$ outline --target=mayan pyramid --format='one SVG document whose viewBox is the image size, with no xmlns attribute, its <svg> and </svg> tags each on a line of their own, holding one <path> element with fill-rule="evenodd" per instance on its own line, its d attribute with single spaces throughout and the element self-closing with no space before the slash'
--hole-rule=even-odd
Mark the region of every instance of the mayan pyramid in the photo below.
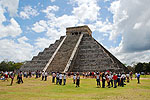
<svg viewBox="0 0 150 100">
<path fill-rule="evenodd" d="M 98 71 L 104 71 L 108 70 L 118 72 L 125 72 L 129 70 L 114 56 L 99 43 L 92 37 L 92 32 L 88 26 L 79 26 L 77 27 L 72 27 L 66 28 L 66 34 L 65 36 L 61 36 L 59 40 L 55 40 L 57 41 L 53 44 L 52 44 L 47 48 L 45 48 L 43 52 L 39 52 L 39 54 L 38 55 L 33 57 L 31 61 L 27 61 L 20 69 L 20 70 L 25 71 L 36 71 L 36 70 L 52 72 L 54 71 L 65 72 L 79 72 Z"/>
</svg>

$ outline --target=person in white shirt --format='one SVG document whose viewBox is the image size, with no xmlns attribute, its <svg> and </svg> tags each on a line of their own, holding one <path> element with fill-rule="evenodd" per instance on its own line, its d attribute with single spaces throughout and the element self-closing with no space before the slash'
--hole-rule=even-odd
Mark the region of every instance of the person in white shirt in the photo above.
<svg viewBox="0 0 150 100">
<path fill-rule="evenodd" d="M 76 76 L 74 73 L 73 80 L 74 85 L 75 84 Z"/>
<path fill-rule="evenodd" d="M 63 84 L 62 83 L 62 73 L 60 73 L 59 76 L 59 85 Z"/>
<path fill-rule="evenodd" d="M 48 74 L 49 73 L 45 72 L 45 81 L 47 81 L 47 78 Z"/>
<path fill-rule="evenodd" d="M 45 74 L 44 70 L 42 73 L 42 80 L 44 80 Z"/>
</svg>

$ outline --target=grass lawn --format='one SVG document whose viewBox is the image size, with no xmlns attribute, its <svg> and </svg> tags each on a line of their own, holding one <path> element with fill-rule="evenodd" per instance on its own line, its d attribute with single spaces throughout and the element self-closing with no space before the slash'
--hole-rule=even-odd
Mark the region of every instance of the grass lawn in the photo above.
<svg viewBox="0 0 150 100">
<path fill-rule="evenodd" d="M 72 83 L 72 79 L 67 79 L 67 85 L 65 86 L 56 85 L 51 83 L 51 79 L 52 78 L 48 77 L 48 81 L 41 81 L 41 79 L 29 78 L 28 79 L 24 78 L 24 83 L 22 84 L 15 84 L 16 80 L 15 78 L 13 86 L 9 86 L 10 82 L 10 80 L 5 82 L 0 80 L 0 100 L 150 100 L 150 80 L 149 76 L 146 76 L 146 78 L 142 78 L 141 80 L 141 84 L 137 84 L 137 80 L 135 79 L 126 84 L 125 87 L 109 88 L 97 88 L 96 85 L 96 80 L 94 79 L 81 79 L 81 84 L 79 88 L 76 88 L 74 84 Z"/>
</svg>

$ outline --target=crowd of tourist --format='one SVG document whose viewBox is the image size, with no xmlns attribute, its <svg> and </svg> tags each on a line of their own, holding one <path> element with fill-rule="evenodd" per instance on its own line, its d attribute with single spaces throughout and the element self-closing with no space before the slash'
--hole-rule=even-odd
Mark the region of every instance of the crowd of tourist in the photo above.
<svg viewBox="0 0 150 100">
<path fill-rule="evenodd" d="M 47 78 L 51 73 L 52 77 L 52 83 L 55 83 L 57 85 L 66 85 L 66 81 L 67 77 L 73 79 L 73 84 L 76 84 L 76 87 L 80 87 L 80 75 L 84 76 L 81 78 L 95 78 L 97 83 L 97 87 L 101 87 L 103 88 L 107 87 L 110 88 L 112 87 L 117 88 L 117 86 L 125 87 L 123 86 L 126 85 L 125 82 L 129 83 L 132 78 L 133 78 L 133 74 L 132 72 L 128 73 L 113 73 L 109 71 L 103 72 L 86 72 L 80 73 L 76 72 L 78 73 L 71 72 L 65 73 L 57 72 L 47 73 L 49 72 L 39 71 L 38 70 L 35 72 L 30 72 L 32 71 L 24 72 L 21 71 L 17 73 L 17 82 L 15 83 L 21 84 L 19 83 L 23 83 L 23 77 L 28 78 L 35 77 L 35 79 L 40 78 L 41 78 L 41 81 L 47 81 Z M 0 80 L 8 81 L 8 77 L 9 79 L 10 77 L 11 81 L 10 85 L 12 85 L 14 80 L 15 74 L 12 70 L 12 72 L 6 72 L 8 71 L 4 72 L 3 71 L 1 72 L 0 73 Z M 137 79 L 139 84 L 140 82 L 140 73 L 136 73 L 135 76 Z M 107 84 L 107 86 L 104 85 Z"/>
</svg>

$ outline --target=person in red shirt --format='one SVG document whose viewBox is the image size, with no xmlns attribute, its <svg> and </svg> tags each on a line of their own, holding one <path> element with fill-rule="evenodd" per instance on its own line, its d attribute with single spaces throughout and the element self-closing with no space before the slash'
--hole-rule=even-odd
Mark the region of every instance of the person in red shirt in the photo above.
<svg viewBox="0 0 150 100">
<path fill-rule="evenodd" d="M 114 84 L 114 88 L 117 88 L 117 84 L 116 86 L 117 82 L 117 78 L 118 78 L 116 74 L 113 75 Z"/>
</svg>

